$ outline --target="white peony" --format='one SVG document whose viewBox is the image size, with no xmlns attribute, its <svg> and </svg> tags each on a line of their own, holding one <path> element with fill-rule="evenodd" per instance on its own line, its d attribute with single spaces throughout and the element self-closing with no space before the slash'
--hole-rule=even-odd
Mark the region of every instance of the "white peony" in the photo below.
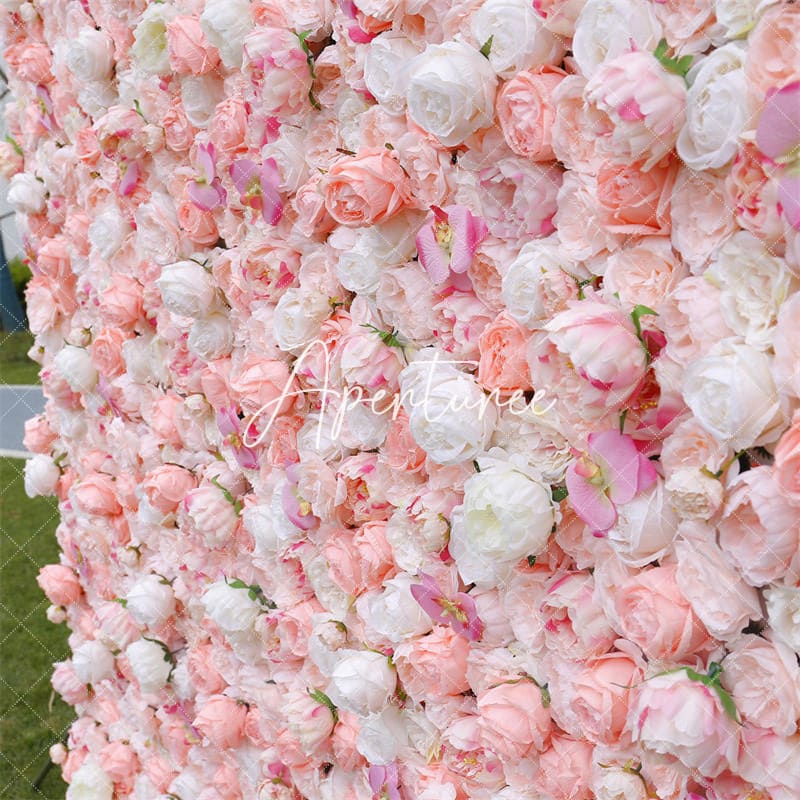
<svg viewBox="0 0 800 800">
<path fill-rule="evenodd" d="M 215 306 L 217 291 L 215 282 L 210 272 L 195 261 L 186 260 L 165 266 L 156 282 L 161 294 L 162 300 L 167 309 L 177 315 L 195 318 L 205 316 Z"/>
<path fill-rule="evenodd" d="M 449 549 L 464 583 L 475 583 L 480 587 L 490 587 L 506 579 L 517 562 L 528 555 L 538 555 L 546 546 L 557 516 L 550 488 L 511 463 L 498 463 L 472 476 L 465 484 L 463 504 L 454 510 L 451 519 L 452 527 Z"/>
<path fill-rule="evenodd" d="M 315 339 L 318 335 L 321 324 L 331 314 L 331 305 L 328 297 L 318 292 L 310 292 L 298 286 L 288 289 L 281 297 L 275 310 L 274 325 L 274 334 L 280 348 L 286 351 L 300 350 Z"/>
<path fill-rule="evenodd" d="M 139 625 L 155 628 L 161 627 L 175 612 L 175 597 L 171 586 L 158 576 L 153 573 L 139 578 L 126 595 L 126 607 L 133 618 Z"/>
<path fill-rule="evenodd" d="M 473 133 L 492 124 L 497 80 L 489 61 L 475 49 L 461 41 L 451 41 L 443 44 L 431 44 L 411 62 L 407 97 L 408 113 L 412 120 L 424 130 L 437 137 L 444 146 L 451 147 L 460 144 Z"/>
<path fill-rule="evenodd" d="M 111 204 L 95 216 L 88 228 L 88 238 L 93 250 L 103 259 L 111 259 L 122 246 L 132 229 L 128 221 L 122 214 L 116 204 Z"/>
<path fill-rule="evenodd" d="M 391 579 L 385 581 L 381 591 L 362 595 L 357 602 L 356 608 L 359 615 L 370 629 L 391 642 L 397 642 L 423 635 L 433 629 L 430 617 L 413 597 L 410 590 L 411 585 L 419 583 L 418 579 L 408 573 L 401 573 Z"/>
<path fill-rule="evenodd" d="M 716 20 L 721 32 L 726 39 L 739 39 L 746 36 L 766 9 L 775 4 L 780 0 L 716 0 L 715 7 Z"/>
<path fill-rule="evenodd" d="M 333 670 L 327 694 L 336 705 L 361 716 L 377 713 L 383 709 L 395 691 L 397 680 L 396 672 L 389 664 L 388 658 L 380 653 L 372 651 L 348 651 L 339 661 Z"/>
<path fill-rule="evenodd" d="M 367 88 L 385 110 L 392 114 L 402 114 L 405 109 L 407 88 L 409 77 L 409 64 L 419 52 L 418 47 L 406 36 L 390 31 L 377 36 L 370 44 L 364 62 L 364 81 Z"/>
<path fill-rule="evenodd" d="M 639 774 L 619 767 L 603 765 L 598 771 L 592 786 L 596 800 L 647 800 L 649 795 L 646 783 Z"/>
<path fill-rule="evenodd" d="M 774 585 L 764 591 L 770 628 L 775 634 L 777 638 L 789 647 L 800 656 L 800 587 Z"/>
<path fill-rule="evenodd" d="M 50 456 L 42 454 L 38 454 L 26 460 L 24 470 L 24 486 L 27 496 L 31 498 L 39 496 L 49 496 L 54 494 L 61 473 L 59 468 Z"/>
<path fill-rule="evenodd" d="M 382 765 L 389 764 L 397 758 L 399 748 L 407 744 L 408 735 L 400 710 L 392 706 L 387 706 L 378 714 L 372 714 L 360 720 L 358 728 L 357 750 L 369 763 Z"/>
<path fill-rule="evenodd" d="M 217 106 L 225 97 L 224 83 L 213 73 L 199 76 L 181 76 L 181 98 L 183 109 L 189 122 L 197 128 L 205 129 L 211 121 Z"/>
<path fill-rule="evenodd" d="M 97 640 L 89 640 L 74 649 L 72 659 L 74 671 L 80 681 L 85 684 L 94 684 L 114 675 L 115 661 L 114 656 L 104 644 Z"/>
<path fill-rule="evenodd" d="M 227 313 L 216 312 L 194 321 L 191 327 L 187 342 L 188 349 L 207 362 L 229 355 L 232 349 L 234 340 L 234 334 Z"/>
<path fill-rule="evenodd" d="M 564 40 L 546 28 L 544 18 L 534 10 L 534 4 L 525 0 L 486 0 L 471 18 L 471 33 L 478 47 L 482 47 L 491 39 L 487 60 L 500 78 L 509 79 L 521 71 L 545 64 L 560 64 L 565 52 Z"/>
<path fill-rule="evenodd" d="M 27 214 L 37 214 L 44 210 L 47 191 L 44 183 L 29 172 L 20 172 L 11 178 L 7 193 L 7 202 L 16 212 Z"/>
<path fill-rule="evenodd" d="M 69 385 L 72 390 L 79 393 L 90 392 L 96 385 L 98 378 L 98 374 L 92 363 L 91 355 L 86 348 L 69 345 L 65 345 L 55 356 L 53 363 L 56 370 Z"/>
<path fill-rule="evenodd" d="M 73 774 L 66 792 L 66 800 L 112 800 L 114 793 L 114 784 L 111 778 L 99 765 L 93 756 L 89 756 Z"/>
<path fill-rule="evenodd" d="M 725 166 L 738 153 L 740 133 L 752 125 L 752 106 L 748 99 L 748 92 L 743 68 L 746 51 L 740 43 L 730 43 L 701 58 L 688 74 L 689 88 L 686 101 L 686 121 L 678 136 L 676 150 L 687 166 L 695 170 L 715 169 Z"/>
<path fill-rule="evenodd" d="M 209 617 L 226 633 L 232 633 L 248 631 L 252 628 L 262 610 L 258 602 L 250 598 L 248 590 L 244 588 L 236 588 L 223 581 L 218 581 L 210 586 L 203 595 L 203 603 Z"/>
<path fill-rule="evenodd" d="M 143 693 L 156 693 L 167 683 L 172 667 L 171 662 L 167 659 L 164 648 L 158 643 L 150 640 L 141 639 L 128 646 L 125 652 L 134 675 Z"/>
<path fill-rule="evenodd" d="M 207 0 L 200 19 L 202 28 L 210 43 L 218 48 L 222 62 L 228 69 L 240 67 L 242 63 L 244 39 L 253 27 L 250 0 Z"/>
<path fill-rule="evenodd" d="M 104 82 L 110 77 L 114 63 L 114 43 L 110 35 L 104 31 L 93 27 L 84 26 L 74 38 L 68 40 L 66 55 L 66 64 L 74 76 L 84 83 L 97 82 Z"/>
<path fill-rule="evenodd" d="M 134 37 L 134 42 L 131 48 L 131 54 L 134 60 L 142 71 L 155 75 L 162 75 L 170 72 L 169 55 L 167 45 L 166 26 L 178 13 L 177 9 L 170 5 L 161 3 L 154 3 L 147 7 L 133 33 Z"/>
<path fill-rule="evenodd" d="M 725 339 L 713 347 L 706 356 L 690 363 L 684 374 L 683 391 L 685 401 L 701 425 L 718 440 L 736 450 L 774 441 L 780 432 L 779 425 L 783 418 L 779 408 L 777 394 L 770 368 L 770 358 L 765 353 L 735 339 Z"/>
</svg>

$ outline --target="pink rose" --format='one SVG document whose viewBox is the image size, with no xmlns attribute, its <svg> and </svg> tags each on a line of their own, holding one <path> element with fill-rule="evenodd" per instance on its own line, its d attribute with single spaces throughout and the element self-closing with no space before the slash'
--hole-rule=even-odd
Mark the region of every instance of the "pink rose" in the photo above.
<svg viewBox="0 0 800 800">
<path fill-rule="evenodd" d="M 604 62 L 595 70 L 586 86 L 585 96 L 590 108 L 596 115 L 597 144 L 598 150 L 617 163 L 628 164 L 641 163 L 640 169 L 645 172 L 651 169 L 672 151 L 685 119 L 686 85 L 682 78 L 667 71 L 650 52 L 635 50 Z"/>
<path fill-rule="evenodd" d="M 762 102 L 768 91 L 774 88 L 780 88 L 800 78 L 800 59 L 796 56 L 800 48 L 800 8 L 790 3 L 779 3 L 765 11 L 747 38 L 747 55 L 745 63 L 745 74 L 751 90 L 757 101 Z"/>
<path fill-rule="evenodd" d="M 192 724 L 216 747 L 222 750 L 237 748 L 243 739 L 245 722 L 247 715 L 248 706 L 244 703 L 223 695 L 212 695 L 202 706 Z"/>
<path fill-rule="evenodd" d="M 365 523 L 355 534 L 351 531 L 339 531 L 328 537 L 322 552 L 328 562 L 331 579 L 348 595 L 357 596 L 367 591 L 379 589 L 384 579 L 392 572 L 394 565 L 391 548 L 385 539 L 385 523 L 380 521 Z"/>
<path fill-rule="evenodd" d="M 188 470 L 173 464 L 164 464 L 153 470 L 144 482 L 142 488 L 150 504 L 165 514 L 173 513 L 189 492 L 197 487 L 197 482 L 193 474 Z"/>
<path fill-rule="evenodd" d="M 538 161 L 549 161 L 555 158 L 552 145 L 552 131 L 555 118 L 555 106 L 552 94 L 566 76 L 565 72 L 557 67 L 545 65 L 532 70 L 520 72 L 504 84 L 497 98 L 496 113 L 505 139 L 509 146 L 516 154 Z"/>
<path fill-rule="evenodd" d="M 708 633 L 681 592 L 675 580 L 676 568 L 672 566 L 662 566 L 644 570 L 632 576 L 620 586 L 616 594 L 615 604 L 621 631 L 625 637 L 639 646 L 648 658 L 671 661 L 679 661 L 694 653 L 709 641 Z"/>
<path fill-rule="evenodd" d="M 331 710 L 307 693 L 289 693 L 283 700 L 284 704 L 282 710 L 287 720 L 288 729 L 298 740 L 303 751 L 310 755 L 328 740 L 334 728 L 335 721 Z"/>
<path fill-rule="evenodd" d="M 398 676 L 406 692 L 417 702 L 433 703 L 442 702 L 449 697 L 459 696 L 470 688 L 466 676 L 467 664 L 470 648 L 468 640 L 456 634 L 451 628 L 436 625 L 430 634 L 402 644 L 396 649 L 393 658 L 397 668 Z"/>
<path fill-rule="evenodd" d="M 297 390 L 288 368 L 284 362 L 251 355 L 242 362 L 238 371 L 230 380 L 230 388 L 245 414 L 255 414 L 261 410 L 261 417 L 266 422 L 277 409 L 280 414 L 288 411 L 295 399 L 290 396 L 278 403 L 284 391 L 288 385 L 287 396 Z"/>
<path fill-rule="evenodd" d="M 725 770 L 736 768 L 739 734 L 738 724 L 727 715 L 715 690 L 698 681 L 690 679 L 684 670 L 679 670 L 652 677 L 638 685 L 633 693 L 629 718 L 635 740 L 656 753 L 675 756 L 688 768 L 698 770 L 703 776 L 715 777 Z"/>
<path fill-rule="evenodd" d="M 125 332 L 117 328 L 104 328 L 93 340 L 90 347 L 93 366 L 104 376 L 109 379 L 117 377 L 126 371 L 126 367 L 122 352 L 122 346 L 128 338 Z"/>
<path fill-rule="evenodd" d="M 187 16 L 178 16 L 168 22 L 166 28 L 167 46 L 170 66 L 173 71 L 179 74 L 202 75 L 214 70 L 219 64 L 219 51 L 208 42 L 198 18 Z"/>
<path fill-rule="evenodd" d="M 75 485 L 72 492 L 74 501 L 84 512 L 91 514 L 112 516 L 121 512 L 121 508 L 115 488 L 114 478 L 104 473 L 90 472 Z"/>
<path fill-rule="evenodd" d="M 217 105 L 209 126 L 210 139 L 214 146 L 218 157 L 224 160 L 231 160 L 246 149 L 246 143 L 248 120 L 248 113 L 244 102 L 241 97 L 235 95 L 228 97 Z"/>
<path fill-rule="evenodd" d="M 52 65 L 52 56 L 49 47 L 44 43 L 29 40 L 9 47 L 5 50 L 4 57 L 6 62 L 13 70 L 20 80 L 28 82 L 35 85 L 49 82 L 53 80 Z"/>
<path fill-rule="evenodd" d="M 775 472 L 769 467 L 759 467 L 737 475 L 729 484 L 727 501 L 718 527 L 720 547 L 749 585 L 758 587 L 778 580 L 784 576 L 797 549 L 800 530 L 797 519 L 797 511 L 777 485 Z"/>
<path fill-rule="evenodd" d="M 519 390 L 525 391 L 531 388 L 529 370 L 526 357 L 528 332 L 504 310 L 496 319 L 483 329 L 479 339 L 480 359 L 478 369 L 478 382 L 488 391 L 497 390 L 504 394 Z"/>
<path fill-rule="evenodd" d="M 541 688 L 532 681 L 523 679 L 515 683 L 503 683 L 480 694 L 477 700 L 481 741 L 484 746 L 502 758 L 513 761 L 523 758 L 533 750 L 541 752 L 546 747 L 552 728 L 550 713 L 543 704 Z"/>
<path fill-rule="evenodd" d="M 65 606 L 78 602 L 82 593 L 82 587 L 77 575 L 70 567 L 60 564 L 51 564 L 42 567 L 37 577 L 37 583 L 44 592 L 48 599 L 53 605 Z"/>
<path fill-rule="evenodd" d="M 349 227 L 361 227 L 382 222 L 391 218 L 411 201 L 411 187 L 407 176 L 396 159 L 386 149 L 361 151 L 357 156 L 342 158 L 333 164 L 324 181 L 325 204 L 330 215 L 338 222 Z"/>
<path fill-rule="evenodd" d="M 625 733 L 631 687 L 640 682 L 644 677 L 641 665 L 636 663 L 628 654 L 617 652 L 611 652 L 589 662 L 573 680 L 574 694 L 569 705 L 579 721 L 581 729 L 593 743 L 611 745 L 626 744 L 629 739 Z"/>
<path fill-rule="evenodd" d="M 128 328 L 136 324 L 143 315 L 143 286 L 135 279 L 115 272 L 111 277 L 110 283 L 101 294 L 100 303 L 100 309 L 102 317 L 107 324 L 123 328 Z"/>
<path fill-rule="evenodd" d="M 101 767 L 115 783 L 117 791 L 132 790 L 134 778 L 140 769 L 139 760 L 133 747 L 121 741 L 112 741 L 103 747 L 99 754 L 99 763 Z"/>
<path fill-rule="evenodd" d="M 536 777 L 536 789 L 555 800 L 589 800 L 592 796 L 590 788 L 593 746 L 588 742 L 563 736 L 552 736 L 551 747 L 540 755 Z"/>
<path fill-rule="evenodd" d="M 49 453 L 52 445 L 56 439 L 57 435 L 46 415 L 42 414 L 31 418 L 25 422 L 25 432 L 23 442 L 26 449 L 34 453 L 43 454 Z"/>
<path fill-rule="evenodd" d="M 225 496 L 225 490 L 222 484 L 217 485 L 205 484 L 185 494 L 182 503 L 183 520 L 181 526 L 185 531 L 200 534 L 211 549 L 229 545 L 239 522 L 239 518 L 234 506 Z"/>
<path fill-rule="evenodd" d="M 219 233 L 213 212 L 198 208 L 196 204 L 184 198 L 177 208 L 178 221 L 186 236 L 194 243 L 201 246 L 212 246 L 219 238 Z"/>
<path fill-rule="evenodd" d="M 784 432 L 775 449 L 774 478 L 784 496 L 795 506 L 800 505 L 800 411 L 796 411 L 793 417 L 791 426 Z"/>
</svg>

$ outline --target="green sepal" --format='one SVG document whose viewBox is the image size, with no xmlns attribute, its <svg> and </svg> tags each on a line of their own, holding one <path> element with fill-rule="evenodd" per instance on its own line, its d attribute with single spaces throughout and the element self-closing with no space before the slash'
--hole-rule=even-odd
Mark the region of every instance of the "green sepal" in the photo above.
<svg viewBox="0 0 800 800">
<path fill-rule="evenodd" d="M 482 46 L 479 51 L 482 55 L 488 59 L 491 51 L 494 36 L 492 34 L 488 39 Z"/>
<path fill-rule="evenodd" d="M 665 69 L 685 79 L 687 74 L 691 67 L 694 57 L 691 55 L 686 55 L 679 58 L 671 57 L 667 55 L 668 45 L 666 39 L 662 38 L 659 42 L 653 54 L 656 59 L 660 62 Z"/>
<path fill-rule="evenodd" d="M 566 486 L 555 486 L 551 488 L 553 500 L 557 503 L 559 503 L 567 497 L 569 493 Z"/>
<path fill-rule="evenodd" d="M 241 501 L 233 496 L 230 490 L 220 484 L 217 475 L 211 479 L 211 483 L 220 490 L 225 498 L 234 508 L 237 515 L 240 515 L 243 507 Z"/>
<path fill-rule="evenodd" d="M 391 347 L 402 348 L 404 345 L 397 336 L 397 331 L 393 330 L 389 332 L 380 329 L 369 323 L 362 323 L 361 327 L 364 327 L 377 334 L 378 336 L 385 345 Z"/>
<path fill-rule="evenodd" d="M 334 722 L 334 724 L 338 722 L 338 711 L 337 707 L 329 697 L 325 693 L 318 689 L 313 689 L 315 690 L 308 689 L 308 693 L 315 702 L 328 708 L 332 715 Z"/>
</svg>

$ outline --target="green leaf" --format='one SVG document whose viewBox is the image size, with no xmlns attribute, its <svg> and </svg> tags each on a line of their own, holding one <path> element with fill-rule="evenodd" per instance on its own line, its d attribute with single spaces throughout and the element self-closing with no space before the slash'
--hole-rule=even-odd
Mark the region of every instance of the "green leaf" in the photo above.
<svg viewBox="0 0 800 800">
<path fill-rule="evenodd" d="M 537 557 L 533 555 L 528 555 L 526 559 L 529 567 L 534 567 L 536 563 Z"/>
<path fill-rule="evenodd" d="M 568 489 L 564 486 L 554 486 L 556 487 L 551 487 L 552 495 L 555 502 L 559 503 L 568 496 Z"/>
<path fill-rule="evenodd" d="M 13 136 L 7 133 L 5 140 L 10 144 L 11 144 L 16 154 L 20 156 L 24 156 L 24 152 Z"/>
<path fill-rule="evenodd" d="M 313 690 L 309 689 L 308 692 L 311 697 L 318 703 L 328 708 L 333 716 L 334 723 L 338 722 L 338 711 L 336 706 L 332 701 L 325 693 L 318 689 Z"/>
<path fill-rule="evenodd" d="M 549 691 L 548 684 L 544 684 L 539 686 L 542 698 L 542 704 L 544 708 L 550 707 L 551 703 L 551 696 Z"/>
<path fill-rule="evenodd" d="M 114 600 L 113 601 L 119 604 L 123 607 L 126 608 L 128 604 L 128 603 L 127 599 L 123 598 L 114 598 Z"/>
<path fill-rule="evenodd" d="M 491 35 L 487 41 L 483 44 L 479 51 L 482 55 L 488 59 L 491 51 L 493 40 L 493 35 Z"/>
<path fill-rule="evenodd" d="M 624 428 L 627 415 L 629 410 L 625 409 L 620 415 L 619 422 L 619 430 L 620 434 L 624 434 Z"/>
<path fill-rule="evenodd" d="M 693 60 L 693 55 L 686 55 L 679 58 L 671 57 L 667 55 L 668 45 L 666 39 L 661 38 L 653 54 L 656 59 L 660 62 L 665 69 L 685 79 L 686 75 L 691 67 Z"/>
<path fill-rule="evenodd" d="M 138 99 L 134 99 L 133 104 L 134 102 L 134 108 L 137 114 L 146 122 L 147 120 L 145 116 L 142 111 L 140 103 Z"/>
</svg>

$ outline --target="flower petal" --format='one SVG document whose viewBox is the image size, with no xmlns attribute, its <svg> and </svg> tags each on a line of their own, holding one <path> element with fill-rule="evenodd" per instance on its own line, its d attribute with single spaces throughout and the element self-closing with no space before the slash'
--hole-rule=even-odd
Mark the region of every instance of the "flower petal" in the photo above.
<svg viewBox="0 0 800 800">
<path fill-rule="evenodd" d="M 595 531 L 607 531 L 615 524 L 617 517 L 616 508 L 603 490 L 579 475 L 574 461 L 566 471 L 566 484 L 569 494 L 569 503 L 578 516 Z"/>
<path fill-rule="evenodd" d="M 796 81 L 769 95 L 766 100 L 756 132 L 756 143 L 760 151 L 770 159 L 775 160 L 785 156 L 800 143 L 800 81 Z"/>
</svg>

